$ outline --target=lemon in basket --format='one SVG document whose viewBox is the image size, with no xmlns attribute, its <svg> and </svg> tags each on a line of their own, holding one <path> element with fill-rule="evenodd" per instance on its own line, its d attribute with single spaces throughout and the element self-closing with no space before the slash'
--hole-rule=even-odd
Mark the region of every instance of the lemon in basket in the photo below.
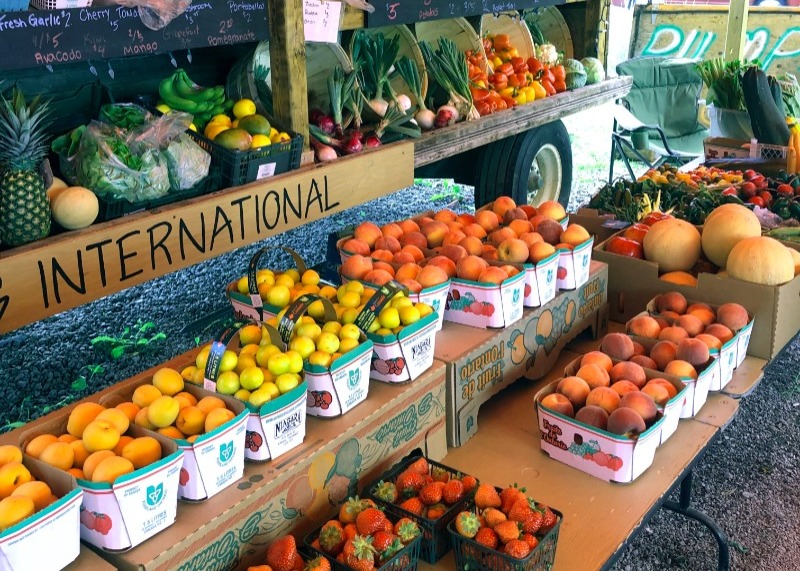
<svg viewBox="0 0 800 571">
<path fill-rule="evenodd" d="M 252 136 L 251 149 L 255 149 L 270 145 L 272 143 L 268 136 L 261 134 L 256 134 Z"/>
<path fill-rule="evenodd" d="M 255 114 L 257 112 L 255 103 L 250 99 L 244 98 L 235 102 L 232 109 L 233 114 L 237 118 L 241 118 L 246 116 Z"/>
<path fill-rule="evenodd" d="M 286 142 L 291 140 L 291 136 L 288 133 L 284 132 L 280 132 L 274 137 L 270 137 L 271 140 L 273 144 L 275 143 L 279 143 Z"/>
<path fill-rule="evenodd" d="M 231 118 L 227 115 L 223 113 L 224 114 L 219 114 L 215 115 L 210 119 L 209 124 L 221 124 L 231 128 L 232 122 Z"/>
<path fill-rule="evenodd" d="M 230 127 L 221 123 L 209 123 L 206 127 L 204 131 L 204 136 L 213 141 L 219 133 L 230 129 Z"/>
</svg>

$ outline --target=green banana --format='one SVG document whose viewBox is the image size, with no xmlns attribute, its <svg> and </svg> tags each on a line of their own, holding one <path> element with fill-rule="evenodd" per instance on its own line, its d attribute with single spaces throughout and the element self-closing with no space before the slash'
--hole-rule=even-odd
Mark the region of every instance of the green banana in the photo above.
<svg viewBox="0 0 800 571">
<path fill-rule="evenodd" d="M 180 96 L 195 101 L 208 101 L 213 99 L 216 95 L 215 88 L 202 87 L 191 80 L 183 69 L 178 69 L 173 73 L 175 92 Z"/>
<path fill-rule="evenodd" d="M 174 81 L 174 75 L 161 81 L 159 85 L 159 95 L 162 101 L 171 108 L 180 111 L 191 113 L 196 113 L 201 110 L 201 106 L 199 102 L 184 98 L 178 95 L 175 90 Z"/>
</svg>

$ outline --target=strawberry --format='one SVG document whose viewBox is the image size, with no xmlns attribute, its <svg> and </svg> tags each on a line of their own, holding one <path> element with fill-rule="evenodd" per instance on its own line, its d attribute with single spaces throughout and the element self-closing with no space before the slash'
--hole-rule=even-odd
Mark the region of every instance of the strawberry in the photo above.
<svg viewBox="0 0 800 571">
<path fill-rule="evenodd" d="M 469 493 L 476 488 L 478 484 L 477 480 L 474 476 L 468 475 L 464 475 L 461 479 L 463 486 L 464 484 L 464 489 L 465 493 Z"/>
<path fill-rule="evenodd" d="M 381 480 L 375 487 L 374 496 L 381 500 L 388 503 L 395 503 L 398 498 L 398 491 L 394 483 Z"/>
<path fill-rule="evenodd" d="M 474 538 L 476 542 L 482 545 L 491 549 L 496 549 L 498 545 L 498 538 L 495 532 L 491 528 L 487 527 L 481 527 L 478 531 Z"/>
<path fill-rule="evenodd" d="M 350 540 L 358 534 L 357 528 L 355 523 L 352 522 L 347 524 L 343 528 L 344 533 L 345 541 Z"/>
<path fill-rule="evenodd" d="M 529 546 L 532 552 L 537 547 L 539 542 L 537 538 L 531 533 L 522 533 L 521 539 L 526 542 Z"/>
<path fill-rule="evenodd" d="M 311 541 L 311 547 L 317 550 L 318 551 L 322 551 L 321 545 L 320 544 L 319 539 L 318 537 Z"/>
<path fill-rule="evenodd" d="M 421 530 L 416 522 L 408 518 L 401 518 L 394 524 L 394 532 L 399 538 L 402 543 L 406 545 L 412 541 L 417 537 L 421 535 Z"/>
<path fill-rule="evenodd" d="M 543 520 L 540 532 L 548 532 L 556 525 L 557 521 L 557 517 L 554 513 L 549 507 L 538 504 L 538 508 L 543 510 Z"/>
<path fill-rule="evenodd" d="M 334 556 L 340 552 L 346 540 L 342 524 L 337 520 L 330 520 L 321 527 L 318 539 L 321 551 Z"/>
<path fill-rule="evenodd" d="M 464 496 L 464 487 L 462 481 L 455 479 L 451 479 L 446 483 L 442 492 L 442 498 L 445 504 L 452 505 L 461 500 Z"/>
<path fill-rule="evenodd" d="M 357 495 L 352 497 L 348 498 L 340 508 L 338 519 L 343 524 L 354 522 L 357 515 L 361 511 L 366 507 L 364 500 L 361 500 Z"/>
<path fill-rule="evenodd" d="M 424 486 L 425 482 L 424 476 L 415 471 L 407 470 L 399 474 L 395 482 L 395 485 L 399 493 L 405 497 L 413 496 Z"/>
<path fill-rule="evenodd" d="M 497 491 L 491 484 L 478 484 L 475 494 L 474 501 L 477 507 L 481 510 L 490 507 L 499 508 L 501 505 L 501 500 Z"/>
<path fill-rule="evenodd" d="M 305 563 L 302 556 L 298 554 L 298 555 L 295 559 L 295 563 L 293 568 L 292 571 L 304 571 Z"/>
<path fill-rule="evenodd" d="M 431 469 L 431 475 L 434 481 L 445 482 L 445 483 L 450 480 L 451 474 L 447 469 L 438 467 L 439 466 L 433 466 Z"/>
<path fill-rule="evenodd" d="M 406 469 L 419 473 L 417 474 L 426 475 L 429 473 L 429 463 L 424 457 L 420 457 L 409 465 Z"/>
<path fill-rule="evenodd" d="M 295 538 L 289 534 L 278 538 L 268 546 L 266 556 L 266 563 L 275 571 L 293 571 L 298 555 Z"/>
<path fill-rule="evenodd" d="M 385 514 L 381 510 L 374 508 L 367 508 L 360 512 L 356 518 L 356 526 L 359 534 L 364 536 L 371 535 L 377 531 L 384 529 L 384 523 L 387 518 Z"/>
<path fill-rule="evenodd" d="M 375 548 L 378 555 L 378 561 L 383 562 L 390 559 L 404 547 L 399 538 L 393 533 L 382 531 L 374 533 L 373 540 L 373 547 Z"/>
<path fill-rule="evenodd" d="M 399 507 L 415 515 L 420 516 L 424 508 L 424 505 L 418 497 L 411 497 L 399 504 Z"/>
<path fill-rule="evenodd" d="M 500 509 L 505 513 L 507 513 L 519 499 L 525 499 L 524 493 L 525 489 L 519 489 L 516 483 L 512 484 L 503 489 L 499 494 L 501 501 Z"/>
<path fill-rule="evenodd" d="M 510 520 L 505 520 L 495 525 L 493 529 L 498 536 L 501 543 L 505 544 L 513 540 L 519 539 L 521 530 L 518 523 Z"/>
<path fill-rule="evenodd" d="M 460 535 L 470 538 L 474 538 L 480 526 L 477 515 L 471 511 L 462 511 L 455 517 L 455 528 Z"/>
<path fill-rule="evenodd" d="M 523 532 L 533 534 L 537 533 L 542 526 L 543 520 L 543 515 L 540 511 L 532 509 L 526 500 L 525 502 L 519 502 L 514 505 L 509 513 L 509 519 L 518 522 Z"/>
<path fill-rule="evenodd" d="M 524 541 L 520 539 L 514 539 L 505 544 L 504 551 L 507 555 L 517 559 L 522 559 L 528 556 L 531 550 L 528 544 Z"/>
<path fill-rule="evenodd" d="M 486 524 L 489 528 L 493 528 L 499 523 L 509 518 L 503 512 L 496 508 L 485 508 L 482 512 Z"/>
<path fill-rule="evenodd" d="M 428 519 L 437 519 L 443 516 L 447 511 L 448 507 L 441 503 L 437 503 L 428 507 L 425 516 Z"/>
<path fill-rule="evenodd" d="M 304 571 L 331 571 L 331 565 L 327 558 L 320 556 L 309 561 L 304 568 Z"/>
<path fill-rule="evenodd" d="M 372 544 L 374 538 L 358 535 L 350 542 L 351 548 L 345 550 L 345 563 L 356 571 L 374 571 L 375 567 L 374 563 L 377 552 Z"/>
<path fill-rule="evenodd" d="M 442 500 L 443 490 L 445 484 L 435 481 L 424 486 L 419 492 L 419 499 L 424 505 L 429 506 L 438 503 Z"/>
</svg>

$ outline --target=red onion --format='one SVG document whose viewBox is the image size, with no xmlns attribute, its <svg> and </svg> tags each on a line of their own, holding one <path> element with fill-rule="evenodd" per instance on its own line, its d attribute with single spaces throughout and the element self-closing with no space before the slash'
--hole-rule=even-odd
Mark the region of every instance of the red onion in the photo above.
<svg viewBox="0 0 800 571">
<path fill-rule="evenodd" d="M 319 119 L 325 115 L 323 111 L 317 108 L 314 108 L 309 111 L 309 121 L 314 124 L 318 124 Z"/>
<path fill-rule="evenodd" d="M 310 142 L 315 151 L 315 156 L 318 162 L 327 162 L 339 158 L 334 148 L 320 142 L 313 137 L 310 137 Z"/>
<path fill-rule="evenodd" d="M 332 117 L 326 115 L 322 115 L 318 120 L 316 124 L 321 129 L 328 134 L 333 134 L 335 129 L 335 123 Z"/>
<path fill-rule="evenodd" d="M 380 147 L 382 144 L 379 138 L 374 135 L 369 135 L 365 141 L 364 146 L 368 148 L 373 148 Z"/>
<path fill-rule="evenodd" d="M 443 106 L 438 109 L 434 123 L 436 129 L 453 125 L 458 120 L 458 113 L 452 106 Z"/>
<path fill-rule="evenodd" d="M 361 134 L 356 132 L 352 135 L 346 140 L 343 142 L 342 149 L 345 154 L 353 154 L 361 152 L 363 148 L 363 145 L 359 136 Z"/>
</svg>

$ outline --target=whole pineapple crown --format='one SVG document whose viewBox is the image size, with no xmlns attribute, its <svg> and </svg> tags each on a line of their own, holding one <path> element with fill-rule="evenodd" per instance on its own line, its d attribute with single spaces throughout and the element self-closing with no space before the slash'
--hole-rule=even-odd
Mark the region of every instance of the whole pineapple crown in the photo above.
<svg viewBox="0 0 800 571">
<path fill-rule="evenodd" d="M 10 101 L 4 96 L 0 96 L 0 171 L 29 170 L 36 170 L 46 155 L 48 148 L 46 128 L 52 123 L 49 104 L 37 96 L 27 105 L 23 91 L 15 87 L 12 92 Z"/>
</svg>

